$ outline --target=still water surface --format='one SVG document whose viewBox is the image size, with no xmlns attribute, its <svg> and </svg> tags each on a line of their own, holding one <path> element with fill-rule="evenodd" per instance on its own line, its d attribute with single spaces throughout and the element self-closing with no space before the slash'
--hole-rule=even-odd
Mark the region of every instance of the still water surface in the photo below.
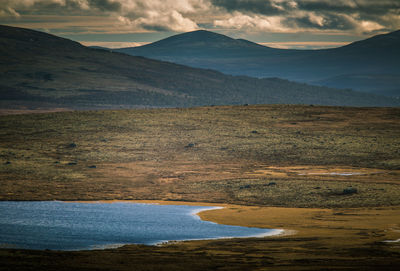
<svg viewBox="0 0 400 271">
<path fill-rule="evenodd" d="M 93 249 L 119 246 L 125 244 L 144 244 L 151 245 L 174 240 L 189 240 L 257 236 L 271 235 L 279 233 L 279 230 L 265 229 L 223 225 L 200 220 L 196 213 L 202 210 L 212 209 L 216 207 L 191 206 L 181 205 L 160 205 L 118 202 L 114 203 L 69 203 L 54 201 L 32 202 L 24 202 L 6 201 L 0 203 L 0 247 L 9 247 L 33 249 L 76 250 Z"/>
</svg>

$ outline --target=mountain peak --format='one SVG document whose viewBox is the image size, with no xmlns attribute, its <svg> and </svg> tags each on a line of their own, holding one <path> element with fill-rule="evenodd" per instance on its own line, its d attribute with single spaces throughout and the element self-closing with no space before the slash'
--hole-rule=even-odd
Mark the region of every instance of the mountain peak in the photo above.
<svg viewBox="0 0 400 271">
<path fill-rule="evenodd" d="M 193 57 L 201 55 L 216 56 L 223 54 L 239 55 L 248 53 L 255 54 L 270 48 L 242 39 L 235 39 L 222 34 L 217 33 L 205 30 L 198 30 L 175 35 L 144 46 L 128 48 L 122 48 L 115 51 L 142 56 L 150 57 L 151 58 L 157 55 L 180 55 L 184 53 Z M 145 53 L 149 50 L 151 51 L 151 56 Z"/>
<path fill-rule="evenodd" d="M 229 37 L 222 34 L 221 34 L 214 32 L 202 29 L 201 29 L 199 30 L 198 30 L 187 32 L 180 34 L 176 35 L 179 36 L 188 36 L 193 35 L 207 37 L 215 37 L 222 36 L 229 39 L 233 39 Z"/>
<path fill-rule="evenodd" d="M 192 46 L 209 44 L 224 43 L 236 43 L 236 40 L 227 36 L 217 33 L 205 30 L 195 30 L 197 31 L 188 32 L 172 36 L 168 38 L 152 43 L 155 45 L 159 45 L 166 46 L 170 45 L 179 46 Z"/>
</svg>

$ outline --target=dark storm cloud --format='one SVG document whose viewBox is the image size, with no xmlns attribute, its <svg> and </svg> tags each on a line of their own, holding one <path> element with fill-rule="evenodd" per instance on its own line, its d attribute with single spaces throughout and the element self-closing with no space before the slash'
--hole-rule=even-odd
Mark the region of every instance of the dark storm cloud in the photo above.
<svg viewBox="0 0 400 271">
<path fill-rule="evenodd" d="M 291 28 L 309 29 L 312 28 L 323 30 L 325 29 L 348 30 L 354 29 L 356 26 L 356 24 L 346 16 L 343 16 L 339 14 L 331 15 L 333 14 L 325 14 L 324 16 L 323 23 L 319 23 L 307 16 L 301 17 L 292 18 L 288 18 L 284 21 L 284 25 Z"/>
<path fill-rule="evenodd" d="M 13 10 L 16 14 L 27 15 L 25 14 L 40 15 L 47 15 L 51 14 L 64 15 L 73 15 L 77 16 L 82 15 L 100 15 L 105 12 L 119 12 L 122 7 L 121 1 L 103 0 L 0 0 L 5 2 L 0 3 L 0 16 L 3 9 L 3 12 Z"/>
<path fill-rule="evenodd" d="M 400 10 L 400 1 L 396 0 L 387 1 L 383 0 L 379 1 L 380 0 L 358 1 L 354 0 L 340 1 L 304 1 L 299 0 L 301 1 L 297 1 L 298 7 L 300 10 L 320 12 L 328 12 L 343 13 L 347 14 L 356 12 L 366 14 L 373 14 L 374 16 L 378 16 L 386 14 L 391 11 Z"/>
<path fill-rule="evenodd" d="M 299 29 L 342 30 L 352 30 L 363 31 L 363 27 L 368 32 L 379 28 L 388 30 L 400 27 L 399 17 L 400 11 L 400 0 L 301 0 L 291 0 L 287 1 L 273 0 L 210 0 L 213 5 L 232 14 L 240 13 L 255 16 L 281 17 L 281 26 Z"/>
<path fill-rule="evenodd" d="M 116 2 L 108 0 L 89 0 L 88 2 L 90 6 L 95 7 L 100 10 L 103 11 L 111 11 L 115 12 L 120 11 L 122 6 L 120 2 Z"/>
<path fill-rule="evenodd" d="M 348 30 L 360 28 L 360 23 L 365 22 L 374 23 L 382 26 L 381 30 L 389 30 L 394 27 L 396 27 L 396 21 L 393 26 L 391 22 L 393 16 L 400 14 L 400 1 L 395 0 L 391 1 L 379 0 L 381 1 L 365 0 L 348 0 L 344 1 L 297 1 L 298 9 L 303 11 L 310 12 L 323 16 L 324 20 L 323 26 L 314 26 L 317 28 L 323 29 Z M 297 22 L 299 26 L 305 26 L 306 24 L 304 18 L 298 18 Z M 365 32 L 372 31 L 367 26 Z"/>
<path fill-rule="evenodd" d="M 107 27 L 95 18 L 105 18 L 104 23 L 110 25 L 110 21 L 114 20 L 114 28 L 120 28 L 142 31 L 140 30 L 161 31 L 171 30 L 174 31 L 191 31 L 197 29 L 198 27 L 194 19 L 190 18 L 186 13 L 195 14 L 202 12 L 208 8 L 209 0 L 102 0 L 0 0 L 0 17 L 14 17 L 18 21 L 21 17 L 34 16 L 45 18 L 45 16 L 58 16 L 57 21 L 61 22 L 63 17 L 68 17 L 69 22 L 64 22 L 69 25 L 74 25 L 74 22 L 69 19 L 73 16 L 78 17 L 87 17 L 88 28 L 91 32 L 95 23 L 99 27 Z M 89 22 L 91 19 L 93 23 Z"/>
<path fill-rule="evenodd" d="M 237 0 L 211 0 L 211 2 L 214 6 L 221 7 L 225 9 L 230 12 L 234 11 L 249 12 L 266 15 L 277 15 L 287 13 L 287 11 L 281 8 L 271 1 L 249 0 L 245 1 Z M 288 5 L 284 3 L 285 6 L 288 7 Z"/>
<path fill-rule="evenodd" d="M 120 11 L 121 7 L 121 3 L 108 0 L 87 0 L 86 2 L 82 2 L 71 0 L 66 0 L 65 2 L 61 2 L 49 0 L 45 1 L 33 2 L 32 6 L 28 5 L 24 7 L 20 7 L 19 10 L 22 14 L 46 14 L 50 12 L 53 13 L 57 12 L 61 14 L 66 14 L 72 12 L 75 14 L 82 14 L 95 13 L 99 11 L 104 12 L 116 12 Z"/>
<path fill-rule="evenodd" d="M 288 1 L 266 0 L 211 0 L 211 3 L 215 6 L 223 8 L 230 12 L 234 11 L 249 12 L 266 15 L 277 15 L 290 13 L 293 10 L 318 12 L 341 13 L 347 14 L 357 12 L 365 14 L 382 15 L 392 11 L 400 11 L 400 0 L 336 0 L 296 0 Z"/>
</svg>

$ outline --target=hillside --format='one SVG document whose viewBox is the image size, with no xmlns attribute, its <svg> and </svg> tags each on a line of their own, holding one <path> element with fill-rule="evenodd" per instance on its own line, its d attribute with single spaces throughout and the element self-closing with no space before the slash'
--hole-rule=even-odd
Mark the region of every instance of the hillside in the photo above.
<svg viewBox="0 0 400 271">
<path fill-rule="evenodd" d="M 197 69 L 171 63 L 130 56 L 124 54 L 97 49 L 88 48 L 72 41 L 44 33 L 26 29 L 4 26 L 0 26 L 0 53 L 1 57 L 0 68 L 0 106 L 4 108 L 23 107 L 27 108 L 44 107 L 91 108 L 167 107 L 230 104 L 274 104 L 278 103 L 291 104 L 306 104 L 368 106 L 399 106 L 399 101 L 383 97 L 348 91 L 305 85 L 274 78 L 268 79 L 259 79 L 242 76 L 225 75 L 217 71 Z"/>
<path fill-rule="evenodd" d="M 128 53 L 142 54 L 148 57 L 150 52 L 155 56 L 160 57 L 164 56 L 177 57 L 189 56 L 194 57 L 214 57 L 219 58 L 229 56 L 235 56 L 243 54 L 247 56 L 262 54 L 266 47 L 244 40 L 236 40 L 229 37 L 212 32 L 203 30 L 199 30 L 174 36 L 146 45 L 139 47 L 117 49 L 117 51 Z M 270 50 L 275 51 L 277 50 L 270 48 Z"/>
<path fill-rule="evenodd" d="M 319 50 L 302 50 L 276 49 L 263 46 L 241 39 L 233 39 L 223 35 L 205 31 L 195 31 L 174 36 L 151 44 L 138 47 L 117 49 L 115 51 L 188 65 L 196 67 L 215 69 L 228 74 L 253 76 L 258 77 L 277 77 L 297 81 L 324 85 L 332 87 L 351 88 L 357 90 L 398 97 L 400 96 L 400 90 L 396 80 L 387 77 L 383 88 L 381 82 L 382 75 L 395 75 L 398 79 L 400 75 L 400 30 L 383 35 L 379 35 L 338 48 Z M 362 83 L 347 83 L 346 79 L 341 80 L 341 77 L 350 77 L 355 75 L 369 77 L 368 84 Z"/>
</svg>

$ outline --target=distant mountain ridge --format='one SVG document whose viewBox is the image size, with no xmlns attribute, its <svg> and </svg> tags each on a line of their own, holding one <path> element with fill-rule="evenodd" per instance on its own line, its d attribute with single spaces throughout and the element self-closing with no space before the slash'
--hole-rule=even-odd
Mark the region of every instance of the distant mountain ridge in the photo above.
<svg viewBox="0 0 400 271">
<path fill-rule="evenodd" d="M 399 47 L 398 46 L 400 43 L 400 30 L 399 30 L 384 34 L 380 34 L 364 40 L 354 42 L 339 48 L 345 49 L 349 48 L 366 49 L 374 48 L 375 49 L 380 49 L 380 50 L 384 49 L 383 53 L 387 54 L 388 53 L 395 53 L 399 51 Z"/>
<path fill-rule="evenodd" d="M 182 57 L 191 56 L 196 57 L 200 56 L 205 57 L 223 57 L 228 54 L 235 56 L 239 54 L 251 55 L 265 53 L 265 49 L 269 49 L 273 51 L 280 51 L 280 50 L 267 47 L 246 40 L 238 39 L 233 39 L 227 36 L 204 30 L 196 30 L 198 31 L 189 32 L 172 36 L 168 38 L 145 45 L 137 47 L 133 47 L 114 49 L 114 51 L 132 54 L 144 54 L 142 56 L 151 57 L 147 54 L 151 53 L 155 56 L 160 58 L 177 57 Z"/>
<path fill-rule="evenodd" d="M 226 75 L 216 71 L 199 69 L 176 64 L 127 55 L 107 50 L 89 48 L 75 42 L 38 31 L 0 25 L 0 108 L 11 108 L 15 107 L 28 108 L 42 107 L 94 108 L 166 107 L 181 107 L 207 105 L 250 104 L 308 104 L 362 106 L 399 106 L 400 102 L 394 99 L 361 93 L 296 83 L 276 78 L 260 79 L 243 76 Z"/>
<path fill-rule="evenodd" d="M 190 66 L 217 70 L 231 75 L 244 75 L 256 77 L 277 77 L 302 82 L 318 84 L 334 87 L 340 86 L 373 93 L 400 97 L 400 88 L 396 80 L 386 82 L 387 88 L 382 89 L 381 80 L 383 74 L 400 75 L 400 30 L 386 34 L 379 35 L 338 48 L 315 50 L 296 50 L 271 48 L 241 39 L 233 39 L 223 35 L 201 30 L 177 35 L 168 38 L 154 43 L 138 47 L 124 48 L 113 50 L 118 52 L 172 62 Z M 345 80 L 341 81 L 339 79 L 356 75 L 369 77 L 368 89 L 362 84 L 347 84 Z"/>
<path fill-rule="evenodd" d="M 182 52 L 179 50 L 185 49 L 192 53 L 199 48 L 203 46 L 207 46 L 205 51 L 209 51 L 219 49 L 228 50 L 232 49 L 236 50 L 243 49 L 257 49 L 262 50 L 266 47 L 244 40 L 236 40 L 223 35 L 208 31 L 202 30 L 197 30 L 199 31 L 190 32 L 167 38 L 141 47 L 144 48 L 154 48 L 160 50 L 165 50 L 165 53 L 175 49 L 175 52 Z"/>
</svg>

